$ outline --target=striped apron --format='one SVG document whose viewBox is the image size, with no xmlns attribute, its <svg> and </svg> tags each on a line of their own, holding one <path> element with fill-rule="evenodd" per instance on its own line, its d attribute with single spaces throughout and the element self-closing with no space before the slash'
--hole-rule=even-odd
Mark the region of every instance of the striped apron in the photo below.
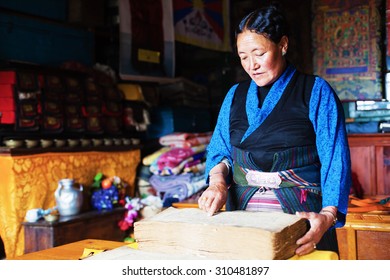
<svg viewBox="0 0 390 280">
<path fill-rule="evenodd" d="M 275 154 L 272 167 L 270 172 L 262 172 L 274 178 L 276 174 L 279 180 L 276 185 L 269 187 L 276 197 L 284 213 L 295 214 L 295 212 L 314 212 L 319 213 L 322 208 L 322 202 L 320 182 L 320 165 L 317 152 L 313 145 L 308 147 L 298 147 L 279 152 Z M 228 199 L 226 205 L 226 210 L 245 210 L 250 200 L 257 191 L 264 186 L 254 184 L 253 179 L 248 175 L 262 173 L 256 165 L 251 159 L 248 153 L 238 148 L 233 146 L 232 156 L 233 160 L 233 185 L 229 188 Z M 317 245 L 317 249 L 322 250 L 328 250 L 338 252 L 336 233 L 335 229 L 331 228 L 326 232 L 321 240 Z"/>
</svg>

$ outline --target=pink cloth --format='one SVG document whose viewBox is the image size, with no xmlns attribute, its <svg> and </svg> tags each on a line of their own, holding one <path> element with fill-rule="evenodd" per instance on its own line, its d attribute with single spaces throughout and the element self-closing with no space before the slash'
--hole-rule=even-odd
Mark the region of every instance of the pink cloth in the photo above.
<svg viewBox="0 0 390 280">
<path fill-rule="evenodd" d="M 191 149 L 187 148 L 175 148 L 165 153 L 160 156 L 157 163 L 159 171 L 165 168 L 166 167 L 172 168 L 176 166 L 185 159 L 191 157 L 189 156 L 193 155 L 193 151 Z"/>
<path fill-rule="evenodd" d="M 166 146 L 181 148 L 188 148 L 204 144 L 208 144 L 211 140 L 212 132 L 198 133 L 185 133 L 175 132 L 170 134 L 160 137 L 159 142 L 161 145 Z"/>
<path fill-rule="evenodd" d="M 162 170 L 168 168 L 173 168 L 177 166 L 185 160 L 198 153 L 205 151 L 206 147 L 205 145 L 195 146 L 197 147 L 187 148 L 172 148 L 171 150 L 164 153 L 158 158 L 157 162 L 157 166 L 159 170 Z"/>
</svg>

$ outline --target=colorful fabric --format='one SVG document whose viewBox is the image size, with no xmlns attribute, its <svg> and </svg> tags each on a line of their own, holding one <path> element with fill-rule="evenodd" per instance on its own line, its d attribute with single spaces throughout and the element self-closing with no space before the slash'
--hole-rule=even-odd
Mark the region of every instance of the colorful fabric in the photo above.
<svg viewBox="0 0 390 280">
<path fill-rule="evenodd" d="M 317 153 L 314 148 L 300 147 L 295 148 L 281 153 L 290 155 L 288 161 L 290 165 L 283 164 L 280 166 L 288 168 L 287 170 L 281 170 L 275 169 L 271 172 L 276 172 L 283 181 L 278 187 L 272 189 L 284 212 L 292 214 L 296 211 L 312 211 L 319 212 L 321 208 L 321 204 L 320 171 L 320 167 Z M 248 164 L 250 161 L 248 153 L 244 153 L 237 148 L 233 146 L 233 160 L 234 164 L 233 171 L 233 180 L 237 185 L 231 186 L 230 190 L 234 190 L 234 196 L 229 200 L 233 202 L 233 205 L 228 204 L 227 209 L 233 208 L 246 209 L 248 204 L 253 204 L 258 198 L 253 198 L 253 195 L 258 192 L 255 188 L 267 189 L 262 186 L 253 186 L 248 183 L 246 176 L 253 164 Z M 294 174 L 294 176 L 285 176 L 285 174 Z M 275 159 L 281 158 L 276 154 Z M 269 208 L 273 206 L 272 200 Z M 281 167 L 276 164 L 274 164 L 275 167 Z M 303 162 L 307 166 L 302 166 Z M 302 152 L 306 150 L 306 154 Z M 265 204 L 264 200 L 262 203 Z"/>
<path fill-rule="evenodd" d="M 179 0 L 173 0 L 174 17 L 175 37 L 177 41 L 205 48 L 221 51 L 231 51 L 229 11 L 230 7 L 230 0 L 201 0 L 197 1 Z"/>
<path fill-rule="evenodd" d="M 273 164 L 274 167 L 271 172 L 277 173 L 281 180 L 279 187 L 286 187 L 297 186 L 308 187 L 320 192 L 320 166 L 318 156 L 315 148 L 309 149 L 306 147 L 296 147 L 296 148 L 274 154 L 276 161 L 280 158 L 280 154 L 284 154 L 288 153 L 296 159 L 291 158 L 290 165 L 281 164 L 283 165 Z M 233 155 L 234 161 L 233 170 L 234 176 L 233 180 L 238 184 L 245 186 L 249 186 L 246 176 L 249 170 L 258 170 L 258 168 L 252 164 L 248 158 L 248 154 L 233 146 Z M 301 153 L 304 151 L 311 151 L 311 153 L 306 155 Z M 305 165 L 300 164 L 296 165 L 299 163 L 305 163 Z M 239 155 L 242 158 L 238 158 Z"/>
<path fill-rule="evenodd" d="M 176 175 L 182 173 L 184 173 L 185 166 L 192 162 L 193 161 L 195 161 L 204 157 L 205 153 L 206 152 L 202 152 L 200 153 L 194 154 L 194 155 L 180 162 L 177 166 L 173 167 L 164 167 L 157 172 L 159 172 L 158 174 L 163 176 Z"/>
<path fill-rule="evenodd" d="M 174 175 L 178 175 L 179 173 L 183 172 L 184 168 L 192 162 L 198 160 L 203 160 L 205 156 L 206 145 L 200 145 L 190 148 L 169 148 L 169 150 L 156 157 L 154 161 L 150 164 L 149 169 L 152 174 L 164 176 Z"/>
<path fill-rule="evenodd" d="M 149 166 L 164 153 L 169 151 L 172 149 L 169 147 L 163 147 L 159 149 L 151 154 L 148 155 L 143 158 L 142 161 L 143 165 Z"/>
<path fill-rule="evenodd" d="M 150 183 L 157 193 L 162 197 L 163 203 L 168 199 L 172 198 L 176 198 L 180 201 L 182 201 L 206 187 L 204 177 L 204 173 L 199 173 L 197 174 L 191 173 L 168 176 L 152 175 L 149 180 Z"/>
<path fill-rule="evenodd" d="M 187 133 L 176 132 L 166 135 L 165 135 L 159 138 L 159 143 L 163 146 L 168 146 L 176 148 L 189 148 L 200 145 L 209 143 L 212 135 L 212 132 L 199 133 Z"/>
<path fill-rule="evenodd" d="M 321 201 L 322 203 L 322 198 L 320 194 L 316 192 L 312 192 L 312 189 L 305 189 L 298 187 L 290 187 L 286 188 L 280 188 L 274 190 L 276 196 L 283 207 L 284 213 L 295 214 L 296 211 L 301 212 L 319 212 L 322 208 Z"/>
<path fill-rule="evenodd" d="M 186 165 L 183 170 L 183 173 L 190 173 L 188 172 L 195 173 L 204 173 L 205 169 L 205 164 L 204 160 L 202 163 L 200 160 L 196 160 L 195 162 L 194 160 L 195 165 Z"/>
<path fill-rule="evenodd" d="M 245 210 L 248 211 L 264 211 L 283 212 L 283 210 L 276 196 L 273 191 L 273 190 L 265 188 L 260 188 L 256 191 L 248 202 Z"/>
<path fill-rule="evenodd" d="M 382 39 L 381 32 L 381 17 L 382 1 L 378 0 L 359 0 L 345 1 L 322 0 L 318 1 L 313 1 L 313 10 L 314 14 L 313 29 L 314 73 L 324 78 L 330 83 L 337 93 L 341 100 L 381 100 L 383 96 L 381 62 L 382 57 L 380 44 Z"/>
<path fill-rule="evenodd" d="M 162 154 L 157 160 L 157 166 L 160 173 L 167 169 L 168 174 L 177 174 L 173 169 L 177 167 L 183 169 L 185 164 L 191 161 L 195 160 L 199 158 L 203 158 L 206 147 L 205 145 L 195 146 L 197 147 L 187 148 L 174 148 Z M 170 169 L 173 172 L 169 172 Z"/>
</svg>

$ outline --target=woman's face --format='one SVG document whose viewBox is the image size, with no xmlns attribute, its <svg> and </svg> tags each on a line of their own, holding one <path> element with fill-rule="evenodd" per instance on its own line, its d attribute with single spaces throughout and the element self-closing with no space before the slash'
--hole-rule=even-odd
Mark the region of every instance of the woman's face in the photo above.
<svg viewBox="0 0 390 280">
<path fill-rule="evenodd" d="M 288 40 L 286 36 L 282 37 L 281 41 L 277 44 L 276 44 L 262 35 L 246 30 L 237 36 L 237 46 L 238 54 L 240 58 L 242 67 L 256 83 L 259 86 L 265 86 L 270 84 L 277 80 L 277 79 L 283 72 L 286 66 L 286 61 L 283 55 L 283 52 L 287 52 Z"/>
</svg>

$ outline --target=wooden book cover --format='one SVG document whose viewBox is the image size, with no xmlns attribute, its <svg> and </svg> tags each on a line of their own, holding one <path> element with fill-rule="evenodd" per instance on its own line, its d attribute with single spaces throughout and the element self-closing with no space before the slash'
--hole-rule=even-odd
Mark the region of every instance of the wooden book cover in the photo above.
<svg viewBox="0 0 390 280">
<path fill-rule="evenodd" d="M 266 260 L 287 259 L 293 256 L 296 248 L 296 240 L 303 236 L 307 230 L 306 220 L 290 214 L 270 212 L 226 211 L 218 213 L 210 217 L 202 210 L 195 208 L 187 208 L 179 209 L 171 207 L 150 218 L 141 220 L 134 224 L 134 235 L 138 244 L 139 250 L 180 255 L 186 254 L 214 259 L 262 259 Z"/>
</svg>

